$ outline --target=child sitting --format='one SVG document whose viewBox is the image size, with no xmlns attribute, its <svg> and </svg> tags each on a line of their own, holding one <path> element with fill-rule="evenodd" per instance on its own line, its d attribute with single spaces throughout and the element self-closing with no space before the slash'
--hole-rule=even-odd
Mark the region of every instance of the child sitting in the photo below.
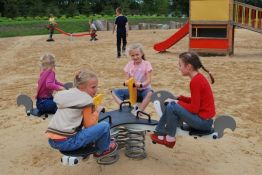
<svg viewBox="0 0 262 175">
<path fill-rule="evenodd" d="M 96 109 L 94 107 L 92 98 L 96 95 L 98 84 L 98 80 L 95 74 L 91 72 L 83 71 L 79 71 L 75 76 L 74 80 L 75 88 L 72 88 L 69 90 L 59 92 L 55 95 L 54 100 L 57 103 L 58 109 L 54 116 L 49 123 L 47 131 L 47 135 L 49 139 L 49 143 L 52 148 L 57 149 L 61 151 L 71 151 L 79 149 L 84 147 L 90 144 L 94 144 L 97 151 L 93 157 L 100 158 L 112 153 L 117 150 L 117 143 L 110 140 L 110 127 L 108 122 L 102 122 L 88 126 L 83 127 L 82 123 L 83 119 L 83 108 L 90 107 L 94 113 Z"/>
<path fill-rule="evenodd" d="M 37 99 L 36 104 L 38 110 L 35 115 L 42 115 L 46 113 L 50 114 L 54 114 L 56 112 L 57 108 L 56 104 L 53 100 L 53 92 L 56 91 L 63 90 L 64 88 L 64 84 L 56 80 L 55 67 L 56 66 L 55 61 L 55 56 L 51 54 L 46 54 L 41 57 L 40 62 L 41 73 L 38 81 L 38 85 L 36 99 Z"/>
<path fill-rule="evenodd" d="M 137 96 L 138 102 L 142 102 L 139 108 L 136 108 L 132 113 L 136 116 L 138 111 L 144 111 L 147 106 L 150 102 L 153 91 L 151 87 L 152 66 L 150 62 L 145 60 L 145 55 L 143 51 L 142 46 L 141 44 L 134 44 L 129 47 L 129 51 L 128 52 L 131 58 L 131 62 L 130 60 L 126 66 L 125 65 L 124 72 L 126 73 L 127 77 L 125 84 L 127 84 L 126 81 L 132 77 L 135 79 L 135 85 L 137 88 Z M 112 89 L 112 94 L 115 101 L 119 104 L 123 102 L 124 100 L 129 99 L 129 94 L 128 89 L 114 89 L 113 91 Z"/>
<path fill-rule="evenodd" d="M 93 20 L 91 20 L 89 21 L 90 29 L 90 37 L 91 35 L 90 41 L 94 41 L 99 40 L 96 38 L 97 34 L 96 35 L 97 30 L 96 26 Z"/>
<path fill-rule="evenodd" d="M 210 85 L 208 81 L 203 74 L 199 72 L 200 67 L 201 68 L 208 73 L 211 79 L 211 83 L 214 84 L 214 79 L 211 73 L 204 67 L 199 58 L 197 54 L 192 52 L 185 52 L 179 55 L 179 69 L 183 77 L 184 76 L 188 76 L 190 79 L 190 88 L 191 96 L 187 97 L 182 95 L 173 99 L 166 99 L 167 105 L 165 110 L 157 126 L 154 134 L 151 134 L 151 139 L 156 143 L 164 145 L 169 148 L 174 148 L 176 141 L 176 130 L 180 123 L 184 122 L 193 128 L 198 130 L 207 131 L 211 129 L 213 122 L 212 118 L 215 116 L 215 104 L 212 90 Z"/>
</svg>

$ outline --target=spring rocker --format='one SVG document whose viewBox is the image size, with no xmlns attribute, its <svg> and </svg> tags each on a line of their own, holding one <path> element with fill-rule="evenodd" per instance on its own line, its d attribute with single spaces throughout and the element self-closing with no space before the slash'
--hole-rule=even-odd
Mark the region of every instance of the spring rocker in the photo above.
<svg viewBox="0 0 262 175">
<path fill-rule="evenodd" d="M 20 94 L 19 96 L 18 94 L 16 101 L 18 106 L 23 105 L 25 107 L 25 111 L 28 117 L 29 116 L 40 117 L 44 120 L 49 117 L 52 117 L 52 114 L 49 114 L 47 113 L 40 116 L 38 109 L 33 107 L 33 100 L 28 95 L 24 94 Z M 67 82 L 69 83 L 65 83 L 64 86 L 65 89 L 69 89 L 73 87 L 73 83 L 71 82 Z"/>
<path fill-rule="evenodd" d="M 61 161 L 63 165 L 66 165 L 71 166 L 79 164 L 81 160 L 88 160 L 91 154 L 92 154 L 96 152 L 96 150 L 93 144 L 90 144 L 85 147 L 77 150 L 71 151 L 61 151 L 62 156 Z M 24 94 L 20 94 L 17 98 L 16 100 L 18 106 L 22 105 L 25 107 L 25 111 L 27 116 L 31 116 L 37 118 L 42 118 L 44 121 L 46 118 L 50 118 L 49 119 L 53 117 L 53 114 L 47 114 L 39 115 L 38 112 L 39 112 L 37 108 L 33 108 L 33 103 L 32 99 L 28 96 Z M 100 164 L 107 165 L 115 163 L 119 158 L 118 153 L 119 152 L 116 152 L 111 154 L 106 157 L 104 157 L 96 159 L 97 163 Z M 103 94 L 99 94 L 93 98 L 93 104 L 96 106 L 100 105 L 103 99 Z M 67 83 L 63 86 L 67 89 L 71 88 L 73 87 L 73 83 L 69 82 L 71 83 Z M 82 110 L 85 111 L 85 108 Z M 103 109 L 102 112 L 104 112 Z"/>
<path fill-rule="evenodd" d="M 194 138 L 195 139 L 199 138 L 216 139 L 222 138 L 224 134 L 224 130 L 227 128 L 232 129 L 230 130 L 234 131 L 236 127 L 236 123 L 234 119 L 232 117 L 224 115 L 218 115 L 215 119 L 213 123 L 213 127 L 210 130 L 206 131 L 202 131 L 191 128 L 186 124 L 184 123 L 180 126 L 177 129 L 177 135 L 190 136 Z M 161 90 L 163 91 L 158 91 L 154 93 L 153 92 L 152 98 L 151 100 L 157 113 L 159 117 L 161 117 L 164 110 L 167 104 L 166 105 L 164 101 L 168 98 L 175 99 L 174 95 L 167 91 L 165 91 Z"/>
<path fill-rule="evenodd" d="M 111 138 L 115 140 L 118 144 L 118 149 L 125 148 L 125 155 L 130 158 L 139 160 L 143 159 L 147 157 L 145 146 L 145 138 L 146 132 L 155 131 L 155 128 L 159 121 L 151 119 L 150 115 L 142 111 L 138 111 L 136 116 L 130 112 L 135 108 L 131 105 L 136 103 L 136 93 L 133 80 L 130 80 L 127 85 L 129 87 L 130 99 L 121 103 L 118 110 L 108 111 L 103 110 L 100 112 L 98 122 L 103 121 L 107 121 L 110 125 L 110 132 Z M 232 117 L 228 116 L 221 115 L 216 117 L 212 129 L 204 132 L 191 128 L 185 124 L 177 128 L 177 135 L 189 136 L 198 139 L 196 138 L 218 139 L 223 137 L 225 128 L 228 128 L 234 131 L 236 127 L 236 122 Z M 72 166 L 79 164 L 83 160 L 88 160 L 91 154 L 95 153 L 96 151 L 93 145 L 91 144 L 83 148 L 73 151 L 61 151 L 62 156 L 61 161 L 63 165 Z M 159 117 L 161 117 L 165 107 L 164 101 L 168 98 L 175 98 L 170 92 L 161 90 L 153 93 L 151 101 Z M 97 164 L 109 165 L 114 163 L 118 161 L 119 157 L 118 152 L 115 153 L 97 160 Z M 24 96 L 18 96 L 17 101 L 17 105 L 24 105 L 26 109 L 26 113 L 28 116 L 28 111 L 33 108 L 27 108 L 28 103 Z M 100 105 L 104 96 L 98 94 L 93 100 L 94 105 Z M 46 118 L 46 115 L 39 117 Z M 131 104 L 131 99 L 135 99 L 133 100 Z M 30 116 L 32 114 L 29 112 Z"/>
</svg>

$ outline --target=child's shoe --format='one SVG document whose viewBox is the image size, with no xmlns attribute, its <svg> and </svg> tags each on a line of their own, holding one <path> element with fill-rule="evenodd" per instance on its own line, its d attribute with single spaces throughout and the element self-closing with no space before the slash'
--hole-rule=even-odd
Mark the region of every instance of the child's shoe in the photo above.
<svg viewBox="0 0 262 175">
<path fill-rule="evenodd" d="M 165 136 L 163 140 L 161 140 L 157 137 L 159 136 L 155 134 L 151 134 L 150 136 L 152 141 L 156 143 L 164 145 L 169 148 L 173 148 L 175 145 L 176 141 L 170 142 L 167 141 Z"/>
<path fill-rule="evenodd" d="M 166 141 L 166 138 L 164 141 L 164 145 L 169 148 L 173 148 L 175 145 L 176 141 L 170 142 Z"/>
<path fill-rule="evenodd" d="M 104 157 L 108 156 L 117 151 L 118 145 L 115 141 L 111 141 L 109 147 L 110 148 L 106 150 L 102 153 L 94 153 L 93 156 L 98 159 L 100 159 Z"/>
<path fill-rule="evenodd" d="M 161 140 L 157 137 L 159 136 L 155 134 L 150 134 L 150 137 L 153 142 L 164 145 L 165 141 L 165 136 L 163 140 Z"/>
<path fill-rule="evenodd" d="M 50 38 L 45 41 L 49 42 L 54 41 L 54 39 Z"/>
</svg>

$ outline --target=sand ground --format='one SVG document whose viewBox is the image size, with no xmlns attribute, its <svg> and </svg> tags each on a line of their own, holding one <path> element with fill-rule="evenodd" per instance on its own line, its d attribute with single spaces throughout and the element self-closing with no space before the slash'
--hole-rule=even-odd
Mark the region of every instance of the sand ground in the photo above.
<svg viewBox="0 0 262 175">
<path fill-rule="evenodd" d="M 205 66 L 213 72 L 216 82 L 212 87 L 214 92 L 218 114 L 225 114 L 233 116 L 237 123 L 237 128 L 234 133 L 227 129 L 223 138 L 218 140 L 207 140 L 201 139 L 195 140 L 190 137 L 178 137 L 175 149 L 168 149 L 160 145 L 152 145 L 147 133 L 146 142 L 147 158 L 139 161 L 128 158 L 120 150 L 120 160 L 115 164 L 108 166 L 98 165 L 93 158 L 74 167 L 65 167 L 60 162 L 61 154 L 49 147 L 44 132 L 47 126 L 48 120 L 26 117 L 24 107 L 16 107 L 16 96 L 22 92 L 32 97 L 35 95 L 35 89 L 39 71 L 38 63 L 39 57 L 46 52 L 55 53 L 58 63 L 63 66 L 57 68 L 57 79 L 65 82 L 72 81 L 73 73 L 80 68 L 90 69 L 96 72 L 99 77 L 99 92 L 105 95 L 104 104 L 107 110 L 116 109 L 117 105 L 111 101 L 110 90 L 114 87 L 121 87 L 125 76 L 122 70 L 129 58 L 116 59 L 116 53 L 115 38 L 111 32 L 98 32 L 99 40 L 95 43 L 90 42 L 86 37 L 76 38 L 72 41 L 64 35 L 55 35 L 56 42 L 50 43 L 45 41 L 48 36 L 37 36 L 6 38 L 0 38 L 0 71 L 0 93 L 0 150 L 1 154 L 0 165 L 1 174 L 15 175 L 26 174 L 64 175 L 73 174 L 129 175 L 133 174 L 140 175 L 149 174 L 153 175 L 166 174 L 205 175 L 209 174 L 218 175 L 230 174 L 234 175 L 239 174 L 261 174 L 262 170 L 262 75 L 262 35 L 254 32 L 237 29 L 235 39 L 235 54 L 232 58 L 227 56 L 217 57 L 207 57 L 201 58 Z M 170 36 L 177 30 L 148 30 L 144 31 L 130 31 L 128 39 L 129 43 L 139 42 L 143 44 L 146 56 L 154 68 L 152 85 L 155 90 L 168 90 L 176 94 L 182 94 L 189 95 L 189 78 L 181 76 L 178 70 L 178 54 L 188 49 L 188 41 L 187 37 L 171 48 L 168 53 L 158 54 L 153 49 L 153 44 Z M 154 119 L 158 119 L 151 103 L 146 111 L 152 114 Z"/>
</svg>

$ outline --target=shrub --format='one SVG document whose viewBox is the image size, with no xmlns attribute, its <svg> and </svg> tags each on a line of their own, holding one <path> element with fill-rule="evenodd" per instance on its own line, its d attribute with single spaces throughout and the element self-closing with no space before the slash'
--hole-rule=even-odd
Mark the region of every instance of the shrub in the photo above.
<svg viewBox="0 0 262 175">
<path fill-rule="evenodd" d="M 59 19 L 62 19 L 63 20 L 67 18 L 66 15 L 62 15 Z"/>
<path fill-rule="evenodd" d="M 23 17 L 17 17 L 15 18 L 14 19 L 14 20 L 19 21 L 24 21 L 26 19 Z"/>
</svg>

